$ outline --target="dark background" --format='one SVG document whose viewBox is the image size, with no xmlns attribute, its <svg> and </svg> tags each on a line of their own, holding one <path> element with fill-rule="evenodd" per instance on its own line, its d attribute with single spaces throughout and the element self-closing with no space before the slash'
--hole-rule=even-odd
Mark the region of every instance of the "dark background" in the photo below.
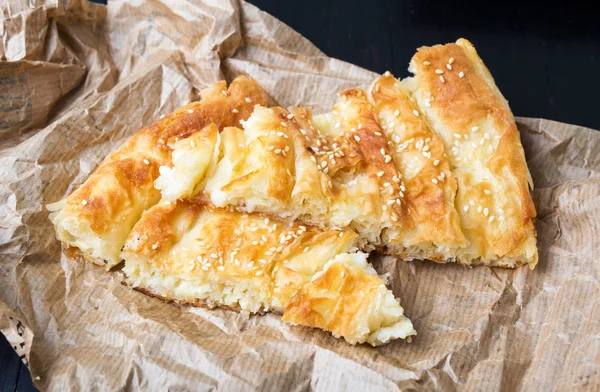
<svg viewBox="0 0 600 392">
<path fill-rule="evenodd" d="M 378 0 L 306 0 L 296 3 L 279 0 L 249 0 L 255 5 L 286 23 L 310 40 L 326 54 L 380 73 L 390 69 L 397 77 L 406 77 L 408 62 L 418 46 L 451 42 L 460 37 L 468 38 L 475 46 L 517 116 L 539 117 L 600 129 L 600 44 L 600 1 L 528 4 L 511 2 L 414 0 L 410 1 Z M 0 333 L 0 392 L 33 390 L 28 370 L 21 362 L 4 337 Z"/>
</svg>

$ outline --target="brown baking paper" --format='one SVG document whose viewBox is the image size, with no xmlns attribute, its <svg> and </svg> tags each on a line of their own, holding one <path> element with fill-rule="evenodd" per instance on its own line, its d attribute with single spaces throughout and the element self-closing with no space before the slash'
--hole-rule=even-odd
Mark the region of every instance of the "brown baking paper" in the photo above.
<svg viewBox="0 0 600 392">
<path fill-rule="evenodd" d="M 29 366 L 36 386 L 44 390 L 294 390 L 394 390 L 403 389 L 444 390 L 598 390 L 600 375 L 600 132 L 540 119 L 519 119 L 519 127 L 534 182 L 540 261 L 535 271 L 474 268 L 371 257 L 380 273 L 390 272 L 392 287 L 419 332 L 411 344 L 399 340 L 380 348 L 351 346 L 321 331 L 283 324 L 277 316 L 254 317 L 229 311 L 176 306 L 123 287 L 118 273 L 109 273 L 91 264 L 75 262 L 62 255 L 44 205 L 62 199 L 79 185 L 108 153 L 143 126 L 198 97 L 198 90 L 220 79 L 246 74 L 258 80 L 273 102 L 284 106 L 302 103 L 322 111 L 330 108 L 342 88 L 368 85 L 376 74 L 328 57 L 292 29 L 252 5 L 242 2 L 141 0 L 111 3 L 106 7 L 82 1 L 22 0 L 3 3 L 0 24 L 0 265 L 0 329 Z"/>
</svg>

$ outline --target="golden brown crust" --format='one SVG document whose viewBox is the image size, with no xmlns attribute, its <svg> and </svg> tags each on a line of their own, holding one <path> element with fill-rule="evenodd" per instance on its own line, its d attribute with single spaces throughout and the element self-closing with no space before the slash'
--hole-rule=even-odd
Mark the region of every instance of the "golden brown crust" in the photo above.
<svg viewBox="0 0 600 392">
<path fill-rule="evenodd" d="M 393 225 L 409 226 L 407 207 L 401 187 L 404 187 L 404 182 L 393 161 L 386 139 L 378 122 L 372 106 L 368 101 L 368 95 L 362 89 L 349 89 L 339 94 L 344 105 L 337 105 L 332 109 L 333 117 L 339 121 L 344 132 L 340 134 L 340 139 L 356 145 L 362 156 L 364 164 L 364 172 L 377 179 L 380 185 L 381 208 L 384 205 L 388 206 L 385 210 L 389 215 Z"/>
<path fill-rule="evenodd" d="M 410 64 L 416 76 L 417 88 L 415 95 L 430 122 L 445 142 L 454 173 L 459 183 L 458 202 L 462 211 L 462 227 L 485 264 L 496 258 L 515 258 L 517 263 L 529 263 L 532 268 L 538 262 L 533 221 L 535 210 L 529 191 L 530 178 L 514 117 L 475 50 L 467 40 L 460 40 L 455 44 L 451 44 L 420 48 Z M 433 97 L 428 108 L 423 106 L 424 98 L 428 93 Z"/>
<path fill-rule="evenodd" d="M 389 239 L 392 243 L 399 242 L 406 247 L 431 243 L 435 246 L 455 249 L 466 242 L 460 227 L 460 220 L 454 206 L 454 196 L 456 192 L 456 181 L 450 169 L 443 144 L 436 134 L 430 130 L 423 117 L 411 101 L 408 92 L 394 77 L 391 73 L 387 72 L 372 85 L 371 94 L 376 114 L 390 146 L 396 165 L 406 185 L 405 198 L 409 219 L 409 223 L 402 232 Z M 424 253 L 427 258 L 442 260 L 452 257 L 453 251 L 438 255 L 433 252 Z M 399 248 L 393 250 L 398 253 Z"/>
<path fill-rule="evenodd" d="M 265 104 L 265 97 L 255 81 L 242 76 L 233 81 L 228 90 L 224 81 L 218 82 L 213 88 L 203 91 L 203 101 L 191 103 L 141 130 L 103 161 L 94 173 L 73 193 L 66 200 L 63 208 L 51 216 L 57 228 L 57 232 L 59 239 L 69 245 L 80 246 L 84 242 L 82 228 L 58 227 L 68 220 L 76 220 L 78 225 L 86 224 L 92 232 L 85 234 L 108 238 L 102 245 L 107 249 L 93 249 L 94 255 L 90 258 L 106 260 L 109 267 L 119 262 L 118 253 L 129 230 L 138 219 L 142 211 L 154 204 L 160 199 L 160 192 L 154 188 L 154 182 L 158 175 L 158 167 L 170 163 L 170 142 L 188 136 L 190 132 L 201 129 L 213 122 L 220 128 L 239 124 L 240 120 L 247 118 L 256 104 Z"/>
</svg>

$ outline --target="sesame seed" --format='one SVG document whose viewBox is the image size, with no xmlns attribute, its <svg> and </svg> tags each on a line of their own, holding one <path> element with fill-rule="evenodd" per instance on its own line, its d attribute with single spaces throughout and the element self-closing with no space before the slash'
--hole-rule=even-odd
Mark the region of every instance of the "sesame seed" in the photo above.
<svg viewBox="0 0 600 392">
<path fill-rule="evenodd" d="M 245 100 L 245 102 L 250 103 L 253 101 L 248 97 L 246 97 Z"/>
<path fill-rule="evenodd" d="M 446 64 L 446 68 L 449 70 L 452 70 L 452 65 L 450 64 Z"/>
<path fill-rule="evenodd" d="M 395 110 L 393 114 L 395 117 L 399 116 L 400 112 L 399 110 Z"/>
<path fill-rule="evenodd" d="M 490 216 L 489 218 L 489 222 L 492 223 L 494 221 L 495 217 L 496 216 Z"/>
<path fill-rule="evenodd" d="M 464 73 L 465 72 L 461 71 L 459 73 L 459 78 L 463 78 L 464 77 Z"/>
<path fill-rule="evenodd" d="M 440 162 L 439 160 L 435 160 L 433 163 L 433 166 L 438 166 Z"/>
<path fill-rule="evenodd" d="M 375 91 L 378 92 L 380 91 L 380 86 L 378 85 L 375 86 Z"/>
<path fill-rule="evenodd" d="M 398 219 L 398 217 L 396 213 L 393 213 L 391 218 L 392 220 L 392 221 L 396 222 Z"/>
<path fill-rule="evenodd" d="M 311 248 L 307 246 L 307 248 L 306 246 L 303 250 L 303 253 L 305 253 Z"/>
<path fill-rule="evenodd" d="M 484 189 L 484 193 L 487 195 L 490 195 L 491 193 L 491 191 L 486 189 L 485 191 Z"/>
<path fill-rule="evenodd" d="M 452 56 L 448 61 L 449 65 L 450 64 L 454 63 L 455 60 Z"/>
<path fill-rule="evenodd" d="M 391 199 L 393 200 L 388 200 L 387 203 L 388 205 L 392 205 L 392 204 L 396 203 L 396 200 Z"/>
<path fill-rule="evenodd" d="M 88 202 L 86 201 L 88 200 L 83 199 L 85 200 L 82 200 L 81 204 L 85 206 L 85 204 L 86 206 Z"/>
<path fill-rule="evenodd" d="M 239 110 L 235 108 L 233 110 L 232 108 L 232 113 L 235 113 L 233 114 L 238 113 L 239 113 Z"/>
<path fill-rule="evenodd" d="M 445 78 L 442 76 L 439 77 L 439 78 L 442 83 L 445 83 Z"/>
<path fill-rule="evenodd" d="M 488 140 L 492 139 L 491 138 L 490 134 L 486 132 L 484 135 L 484 138 Z"/>
<path fill-rule="evenodd" d="M 354 139 L 358 142 L 360 142 L 361 139 L 360 138 L 358 135 L 354 135 Z"/>
<path fill-rule="evenodd" d="M 423 147 L 423 151 L 425 151 L 425 152 L 429 150 L 429 146 L 427 145 Z"/>
<path fill-rule="evenodd" d="M 377 174 L 378 177 L 382 177 L 384 175 L 384 171 L 379 171 Z"/>
<path fill-rule="evenodd" d="M 385 77 L 388 77 L 392 74 L 388 71 L 386 71 L 384 74 Z"/>
<path fill-rule="evenodd" d="M 480 129 L 479 128 L 478 126 L 474 126 L 471 128 L 471 132 L 476 132 Z"/>
<path fill-rule="evenodd" d="M 220 265 L 222 266 L 218 266 L 217 269 L 217 270 L 222 271 L 224 271 L 225 267 L 224 269 L 224 266 Z"/>
<path fill-rule="evenodd" d="M 388 187 L 392 185 L 388 182 L 386 182 L 382 185 L 385 187 Z"/>
<path fill-rule="evenodd" d="M 158 140 L 159 145 L 160 144 L 164 144 L 165 143 L 164 139 L 160 138 Z"/>
<path fill-rule="evenodd" d="M 259 271 L 254 275 L 257 277 L 259 277 L 263 275 L 263 271 Z"/>
<path fill-rule="evenodd" d="M 382 136 L 382 133 L 377 131 L 373 133 L 377 136 Z"/>
<path fill-rule="evenodd" d="M 489 212 L 489 210 L 486 206 L 486 209 L 485 207 L 483 211 L 484 215 L 484 216 L 488 216 Z"/>
<path fill-rule="evenodd" d="M 341 127 L 341 123 L 339 122 L 337 122 L 334 127 L 336 128 L 336 129 Z"/>
<path fill-rule="evenodd" d="M 454 137 L 457 139 L 461 139 L 461 135 L 456 133 L 455 132 Z"/>
<path fill-rule="evenodd" d="M 195 111 L 191 109 L 190 110 L 189 108 L 188 113 L 192 113 Z"/>
<path fill-rule="evenodd" d="M 156 243 L 152 245 L 152 249 L 154 250 L 158 248 L 158 244 Z"/>
<path fill-rule="evenodd" d="M 439 181 L 435 178 L 431 179 L 431 182 L 435 184 L 439 183 L 437 182 Z"/>
<path fill-rule="evenodd" d="M 275 149 L 274 152 L 275 154 L 279 154 L 283 151 L 280 149 Z"/>
<path fill-rule="evenodd" d="M 196 146 L 195 142 L 192 140 L 190 142 L 190 146 L 191 148 L 195 148 Z"/>
<path fill-rule="evenodd" d="M 429 61 L 423 61 L 423 64 L 427 66 L 431 64 Z"/>
<path fill-rule="evenodd" d="M 286 146 L 284 150 L 285 152 L 289 152 L 290 148 L 289 146 Z"/>
<path fill-rule="evenodd" d="M 419 116 L 419 112 L 415 109 L 414 111 L 413 109 L 413 113 L 415 116 Z"/>
<path fill-rule="evenodd" d="M 387 163 L 391 162 L 392 159 L 390 155 L 386 155 L 385 158 L 385 163 Z"/>
<path fill-rule="evenodd" d="M 147 159 L 143 159 L 143 163 L 147 165 L 149 165 L 149 161 Z"/>
<path fill-rule="evenodd" d="M 480 204 L 477 209 L 477 212 L 480 213 L 482 212 L 483 208 Z"/>
<path fill-rule="evenodd" d="M 291 114 L 291 113 L 287 115 L 287 119 L 292 119 L 294 117 L 293 114 Z"/>
<path fill-rule="evenodd" d="M 467 205 L 466 204 L 463 208 L 463 211 L 467 212 L 469 210 L 469 206 Z"/>
<path fill-rule="evenodd" d="M 435 72 L 435 73 L 440 75 L 444 73 L 444 71 L 440 69 L 436 69 Z"/>
</svg>

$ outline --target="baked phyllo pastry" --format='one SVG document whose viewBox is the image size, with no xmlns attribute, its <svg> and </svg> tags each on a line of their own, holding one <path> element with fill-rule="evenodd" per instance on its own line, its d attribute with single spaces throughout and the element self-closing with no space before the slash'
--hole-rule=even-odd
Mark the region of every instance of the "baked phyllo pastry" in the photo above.
<svg viewBox="0 0 600 392">
<path fill-rule="evenodd" d="M 120 251 L 131 229 L 141 216 L 142 212 L 159 201 L 162 194 L 155 187 L 155 181 L 159 176 L 159 166 L 171 166 L 171 148 L 192 134 L 189 143 L 196 143 L 208 150 L 217 143 L 218 135 L 216 131 L 228 126 L 239 125 L 240 121 L 248 118 L 255 105 L 266 105 L 265 97 L 256 82 L 246 77 L 239 77 L 227 88 L 224 80 L 203 91 L 201 101 L 191 103 L 138 132 L 118 149 L 107 157 L 90 177 L 74 192 L 64 200 L 48 206 L 50 217 L 55 226 L 58 238 L 65 247 L 74 247 L 76 255 L 110 269 L 120 261 Z M 187 165 L 206 166 L 206 171 L 210 171 L 210 164 L 214 162 L 214 156 L 209 159 L 199 158 L 200 162 L 182 162 L 177 156 L 173 158 L 176 165 Z M 186 180 L 201 182 L 202 176 Z M 198 136 L 193 132 L 203 130 Z M 216 125 L 205 129 L 210 124 Z"/>
<path fill-rule="evenodd" d="M 492 77 L 470 42 L 461 38 L 454 44 L 441 45 L 420 48 L 412 60 L 409 69 L 415 76 L 406 81 L 406 86 L 411 90 L 413 98 L 430 127 L 443 141 L 450 167 L 458 185 L 455 205 L 460 215 L 461 227 L 468 244 L 457 250 L 456 259 L 465 264 L 483 264 L 506 267 L 513 267 L 526 264 L 533 269 L 538 259 L 535 228 L 533 222 L 536 212 L 529 192 L 533 185 L 527 166 L 516 123 L 507 102 L 498 89 Z"/>
<path fill-rule="evenodd" d="M 357 235 L 349 230 L 324 230 L 255 213 L 251 214 L 216 209 L 207 205 L 202 197 L 189 200 L 162 201 L 148 210 L 134 227 L 124 246 L 122 256 L 125 261 L 124 273 L 128 284 L 151 295 L 181 303 L 212 307 L 223 307 L 257 313 L 269 311 L 282 314 L 282 320 L 293 324 L 324 329 L 352 344 L 367 342 L 375 346 L 399 338 L 405 338 L 415 333 L 411 323 L 403 314 L 403 309 L 392 293 L 367 261 L 367 254 L 357 251 Z"/>
</svg>

